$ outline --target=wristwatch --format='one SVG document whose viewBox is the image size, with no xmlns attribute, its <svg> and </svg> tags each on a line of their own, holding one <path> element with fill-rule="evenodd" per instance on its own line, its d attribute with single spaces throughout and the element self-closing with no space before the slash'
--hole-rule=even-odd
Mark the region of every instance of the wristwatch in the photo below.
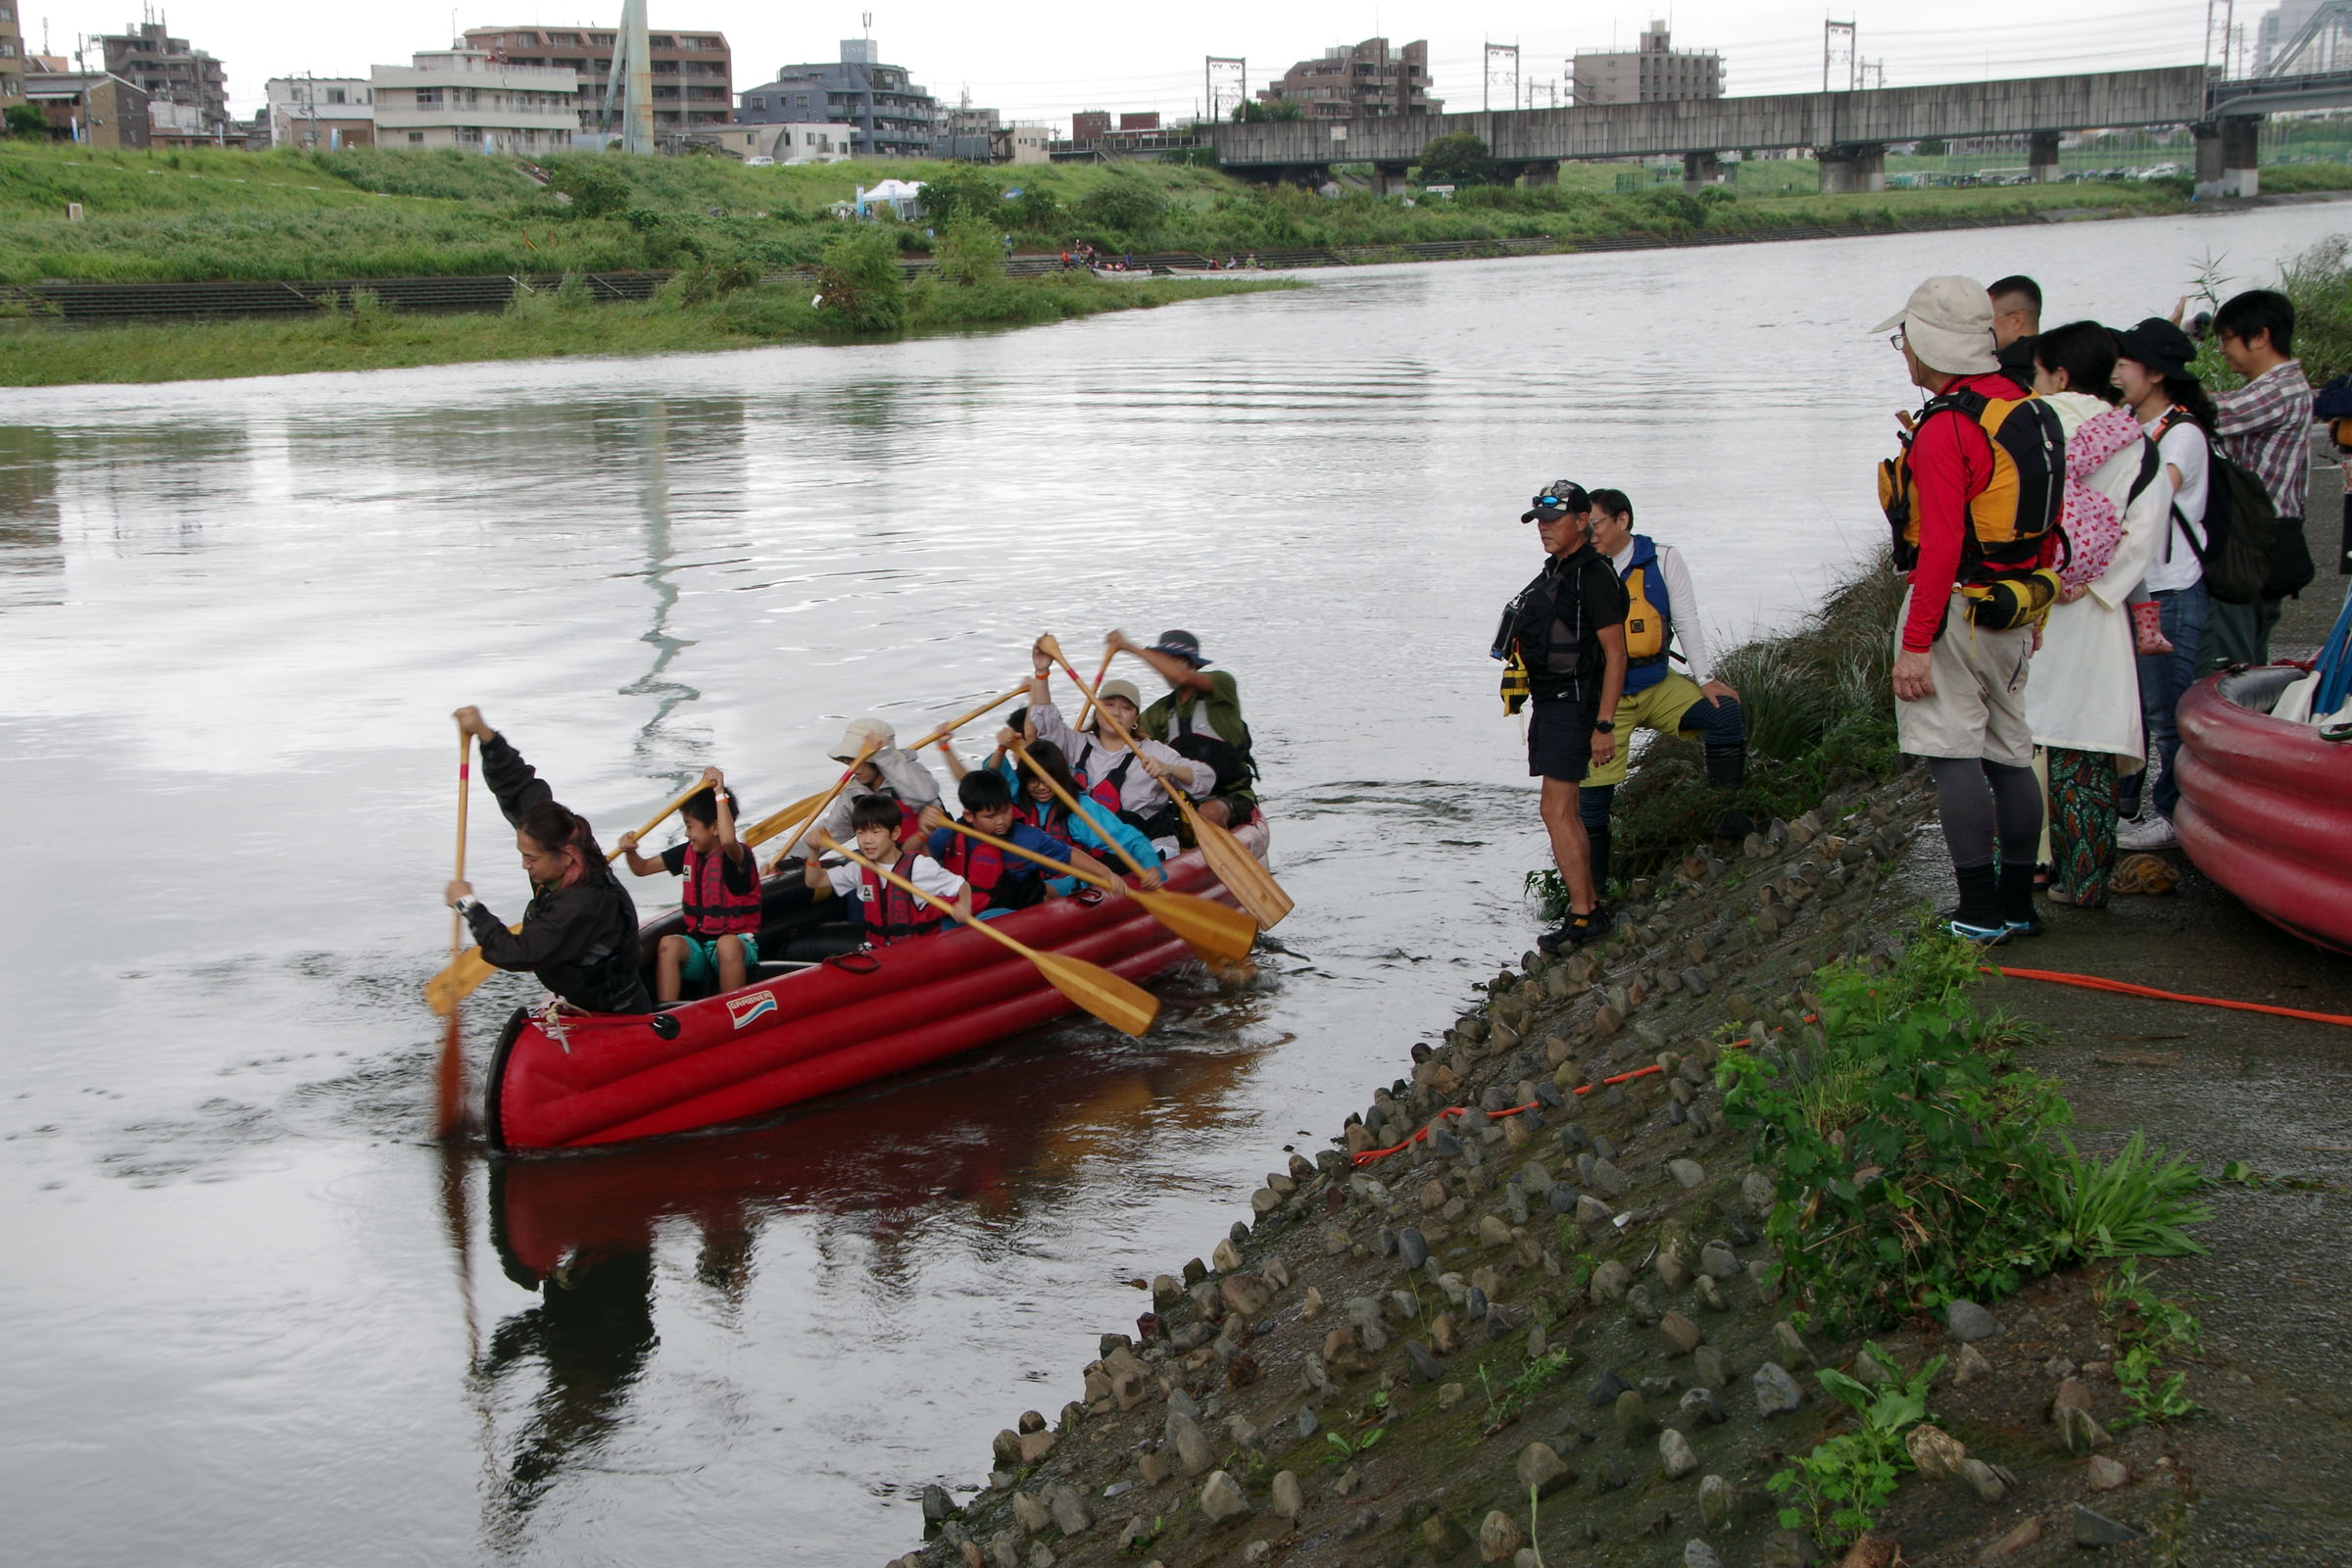
<svg viewBox="0 0 2352 1568">
<path fill-rule="evenodd" d="M 1594 720 L 1592 728 L 1596 733 L 1613 734 L 1616 726 L 1613 720 L 1605 719 Z"/>
</svg>

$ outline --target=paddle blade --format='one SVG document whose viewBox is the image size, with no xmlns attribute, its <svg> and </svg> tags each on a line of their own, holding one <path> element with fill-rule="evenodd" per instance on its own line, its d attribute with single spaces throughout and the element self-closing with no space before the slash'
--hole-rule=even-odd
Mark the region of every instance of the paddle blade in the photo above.
<svg viewBox="0 0 2352 1568">
<path fill-rule="evenodd" d="M 447 1015 L 443 1042 L 436 1069 L 436 1137 L 448 1142 L 462 1132 L 466 1119 L 465 1095 L 465 1070 L 460 1018 L 453 1004 Z"/>
<path fill-rule="evenodd" d="M 760 820 L 740 834 L 741 842 L 756 847 L 808 819 L 827 798 L 821 792 L 794 803 Z"/>
<path fill-rule="evenodd" d="M 1196 816 L 1192 817 L 1197 840 L 1211 870 L 1261 927 L 1270 928 L 1280 922 L 1294 907 L 1293 902 L 1257 859 L 1225 829 Z"/>
<path fill-rule="evenodd" d="M 444 1016 L 452 1016 L 461 1003 L 490 977 L 494 970 L 481 956 L 479 947 L 468 949 L 424 984 L 424 995 L 434 1013 Z"/>
<path fill-rule="evenodd" d="M 1068 999 L 1102 1021 L 1130 1035 L 1140 1037 L 1149 1032 L 1158 1013 L 1159 1002 L 1142 988 L 1098 965 L 1061 955 L 1033 951 L 1029 956 L 1042 973 Z"/>
<path fill-rule="evenodd" d="M 1169 931 L 1182 938 L 1202 957 L 1243 958 L 1250 953 L 1258 927 L 1256 921 L 1244 910 L 1192 895 L 1130 889 L 1128 894 Z"/>
</svg>

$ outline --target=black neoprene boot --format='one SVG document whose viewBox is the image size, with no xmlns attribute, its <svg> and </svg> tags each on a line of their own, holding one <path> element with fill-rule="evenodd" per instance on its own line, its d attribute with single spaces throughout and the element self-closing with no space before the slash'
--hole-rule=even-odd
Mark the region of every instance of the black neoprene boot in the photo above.
<svg viewBox="0 0 2352 1568">
<path fill-rule="evenodd" d="M 1948 922 L 1954 934 L 1968 940 L 1989 945 L 2005 941 L 2009 935 L 2006 921 L 2002 918 L 1997 873 L 1990 863 L 1954 869 L 1960 896 L 1959 906 L 1948 915 Z"/>
<path fill-rule="evenodd" d="M 2044 931 L 2034 901 L 2034 866 L 2030 862 L 2001 865 L 1996 875 L 1998 912 L 2009 936 L 2040 936 Z"/>
<path fill-rule="evenodd" d="M 1714 831 L 1716 837 L 1740 843 L 1757 829 L 1753 819 L 1738 806 L 1737 797 L 1744 781 L 1744 748 L 1740 746 L 1708 746 L 1704 755 L 1708 781 L 1720 798 L 1720 808 Z"/>
<path fill-rule="evenodd" d="M 1587 827 L 1590 849 L 1590 859 L 1593 887 L 1598 897 L 1605 898 L 1610 868 L 1612 832 L 1609 826 Z"/>
</svg>

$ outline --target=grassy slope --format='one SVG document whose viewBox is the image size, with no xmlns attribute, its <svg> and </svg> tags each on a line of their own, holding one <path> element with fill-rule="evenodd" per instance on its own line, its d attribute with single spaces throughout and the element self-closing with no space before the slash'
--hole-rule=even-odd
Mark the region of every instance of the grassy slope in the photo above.
<svg viewBox="0 0 2352 1568">
<path fill-rule="evenodd" d="M 750 169 L 722 159 L 599 158 L 631 185 L 624 212 L 581 219 L 504 160 L 451 152 L 108 154 L 74 147 L 0 143 L 0 281 L 22 283 L 47 278 L 124 280 L 489 274 L 675 267 L 712 258 L 774 267 L 812 261 L 831 227 L 825 209 L 886 175 L 920 178 L 941 166 L 878 161 L 848 166 Z M 1044 249 L 1082 239 L 1113 249 L 1177 248 L 1221 253 L 1296 246 L 1509 237 L 1768 230 L 1792 224 L 1879 222 L 1946 212 L 2018 215 L 2058 206 L 2163 211 L 2181 200 L 2176 187 L 2145 184 L 1907 191 L 1830 198 L 1811 193 L 1812 165 L 1759 162 L 1742 170 L 1739 183 L 1694 202 L 1672 184 L 1615 195 L 1616 167 L 1564 166 L 1558 189 L 1484 189 L 1408 209 L 1357 192 L 1333 201 L 1297 188 L 1256 188 L 1215 172 L 1154 164 L 994 170 L 1001 183 L 1052 192 L 1062 215 L 1013 234 L 1022 249 Z M 1089 195 L 1142 186 L 1147 216 L 1122 227 L 1086 206 Z M 2302 184 L 2331 177 L 2323 165 L 2280 173 Z M 81 202 L 85 220 L 65 221 L 66 203 Z M 919 226 L 905 233 L 907 249 L 923 247 Z"/>
<path fill-rule="evenodd" d="M 851 341 L 810 305 L 807 286 L 748 289 L 711 301 L 688 304 L 666 295 L 645 304 L 607 305 L 541 294 L 498 315 L 397 315 L 365 311 L 319 318 L 70 329 L 23 328 L 0 336 L 0 384 L 30 385 L 202 379 L 521 359 L 726 350 L 791 342 Z M 910 333 L 1036 323 L 1221 295 L 1300 286 L 1289 280 L 1226 278 L 1108 284 L 1087 277 L 995 283 L 968 289 L 919 284 L 911 293 Z"/>
</svg>

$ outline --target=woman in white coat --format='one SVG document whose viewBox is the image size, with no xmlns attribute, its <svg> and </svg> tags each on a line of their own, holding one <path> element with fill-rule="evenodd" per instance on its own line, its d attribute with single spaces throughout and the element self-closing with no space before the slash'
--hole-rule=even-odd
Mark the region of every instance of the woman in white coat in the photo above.
<svg viewBox="0 0 2352 1568">
<path fill-rule="evenodd" d="M 2058 414 L 2069 442 L 2070 500 L 2066 516 L 2073 559 L 2061 573 L 2068 583 L 2048 616 L 2027 690 L 2027 720 L 2047 760 L 2052 901 L 2086 907 L 2103 906 L 2116 857 L 2116 779 L 2144 766 L 2144 740 L 2132 622 L 2127 603 L 2163 540 L 2174 487 L 2155 452 L 2113 385 L 2117 342 L 2107 328 L 2084 320 L 2044 332 L 2037 341 L 2035 389 Z"/>
</svg>

